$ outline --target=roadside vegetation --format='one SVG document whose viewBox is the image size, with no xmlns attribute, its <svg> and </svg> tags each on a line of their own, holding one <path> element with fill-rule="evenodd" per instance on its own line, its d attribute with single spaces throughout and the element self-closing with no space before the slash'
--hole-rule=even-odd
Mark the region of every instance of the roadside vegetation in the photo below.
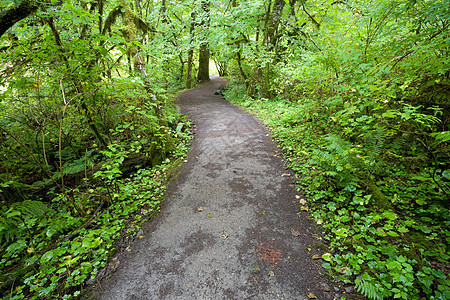
<svg viewBox="0 0 450 300">
<path fill-rule="evenodd" d="M 286 52 L 272 68 L 269 78 L 270 93 L 264 92 L 263 80 L 258 80 L 260 89 L 254 94 L 242 81 L 231 79 L 225 97 L 254 113 L 270 126 L 279 146 L 283 151 L 289 167 L 296 172 L 296 182 L 307 197 L 307 203 L 299 203 L 299 214 L 309 211 L 311 216 L 323 231 L 323 238 L 330 249 L 322 255 L 324 267 L 338 280 L 356 285 L 356 290 L 372 299 L 450 299 L 448 244 L 450 239 L 449 190 L 450 183 L 449 156 L 449 108 L 450 104 L 448 6 L 438 1 L 404 2 L 378 1 L 373 3 L 357 3 L 331 6 L 326 10 L 318 5 L 309 7 L 321 29 L 313 23 L 303 30 L 315 40 L 302 39 L 303 46 Z M 244 72 L 250 73 L 249 78 L 258 78 L 262 67 L 248 58 Z M 289 44 L 290 36 L 285 34 L 278 42 Z M 235 64 L 232 72 L 236 75 L 242 74 L 239 65 Z"/>
<path fill-rule="evenodd" d="M 120 247 L 126 247 L 139 231 L 142 222 L 151 219 L 159 210 L 163 200 L 168 171 L 179 164 L 188 149 L 189 123 L 178 111 L 174 103 L 176 93 L 182 89 L 181 74 L 177 73 L 177 59 L 160 49 L 165 32 L 146 35 L 152 25 L 145 22 L 144 18 L 163 18 L 162 13 L 153 9 L 133 11 L 125 1 L 112 2 L 78 2 L 64 1 L 64 3 L 41 3 L 37 11 L 10 29 L 0 40 L 0 85 L 0 238 L 0 294 L 6 299 L 64 299 L 80 295 L 85 285 L 97 278 Z M 0 6 L 7 11 L 16 7 L 12 1 L 1 1 Z M 138 40 L 145 35 L 147 41 Z"/>
</svg>

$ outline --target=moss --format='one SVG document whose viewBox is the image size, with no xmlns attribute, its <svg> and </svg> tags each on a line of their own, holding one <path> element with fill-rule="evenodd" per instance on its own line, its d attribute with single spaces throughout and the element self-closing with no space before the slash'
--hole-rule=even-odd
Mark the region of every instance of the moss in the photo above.
<svg viewBox="0 0 450 300">
<path fill-rule="evenodd" d="M 361 171 L 360 170 L 357 174 L 359 181 L 359 182 L 367 191 L 369 193 L 372 195 L 372 199 L 374 202 L 375 207 L 376 207 L 381 210 L 389 210 L 387 209 L 393 210 L 392 204 L 390 202 L 385 196 L 374 182 L 368 173 Z"/>
<path fill-rule="evenodd" d="M 105 21 L 105 22 L 104 26 L 102 30 L 102 34 L 106 34 L 105 33 L 110 31 L 111 30 L 111 26 L 116 22 L 117 17 L 121 15 L 122 13 L 122 7 L 120 6 L 118 6 L 109 13 Z"/>
<path fill-rule="evenodd" d="M 399 155 L 396 154 L 386 150 L 383 153 L 383 159 L 386 161 L 396 163 L 401 162 L 401 163 L 406 165 L 409 167 L 424 163 L 429 159 L 426 155 L 422 155 L 414 157 L 407 157 Z"/>
</svg>

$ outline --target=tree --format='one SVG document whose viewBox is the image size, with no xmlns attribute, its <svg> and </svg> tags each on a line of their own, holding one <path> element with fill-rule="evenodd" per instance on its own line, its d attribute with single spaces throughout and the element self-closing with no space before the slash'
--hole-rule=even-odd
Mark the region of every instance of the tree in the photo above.
<svg viewBox="0 0 450 300">
<path fill-rule="evenodd" d="M 188 55 L 187 63 L 187 67 L 186 80 L 185 82 L 186 88 L 190 89 L 192 86 L 192 73 L 193 63 L 194 49 L 192 44 L 195 36 L 194 35 L 195 30 L 196 14 L 197 13 L 193 12 L 191 14 L 191 21 L 189 33 L 189 39 L 188 44 L 189 42 L 189 47 L 187 55 Z"/>
<path fill-rule="evenodd" d="M 210 46 L 207 40 L 208 40 L 210 21 L 210 0 L 201 0 L 201 13 L 199 14 L 200 22 L 200 33 L 199 37 L 201 41 L 199 49 L 199 67 L 197 81 L 200 82 L 209 81 L 209 70 L 210 50 Z"/>
</svg>

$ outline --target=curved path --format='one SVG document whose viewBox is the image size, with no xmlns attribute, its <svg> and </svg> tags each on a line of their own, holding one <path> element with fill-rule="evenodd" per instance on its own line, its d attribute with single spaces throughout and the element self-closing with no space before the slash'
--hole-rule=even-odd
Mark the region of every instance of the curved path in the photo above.
<svg viewBox="0 0 450 300">
<path fill-rule="evenodd" d="M 181 168 L 179 177 L 169 186 L 165 205 L 157 218 L 144 229 L 145 238 L 135 241 L 131 246 L 131 252 L 125 251 L 119 256 L 120 264 L 111 278 L 102 282 L 102 299 L 307 299 L 311 292 L 318 299 L 329 299 L 321 287 L 322 278 L 319 274 L 319 264 L 310 258 L 319 251 L 314 248 L 310 222 L 303 213 L 297 215 L 300 206 L 297 194 L 280 156 L 267 131 L 259 121 L 214 93 L 217 88 L 225 85 L 225 81 L 214 76 L 209 83 L 200 88 L 187 91 L 179 95 L 179 104 L 183 113 L 187 114 L 196 126 L 195 137 L 187 163 Z"/>
</svg>

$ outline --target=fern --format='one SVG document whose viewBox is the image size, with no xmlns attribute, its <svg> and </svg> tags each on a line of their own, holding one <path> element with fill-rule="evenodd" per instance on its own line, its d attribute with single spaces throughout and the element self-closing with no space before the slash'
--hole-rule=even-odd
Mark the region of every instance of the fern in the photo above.
<svg viewBox="0 0 450 300">
<path fill-rule="evenodd" d="M 349 151 L 350 150 L 352 145 L 348 142 L 339 137 L 340 136 L 332 135 L 331 134 L 324 138 L 324 139 L 330 142 L 330 144 L 327 148 L 330 150 L 334 150 L 335 151 L 340 155 L 341 155 Z"/>
<path fill-rule="evenodd" d="M 366 170 L 372 173 L 375 172 L 381 168 L 381 164 L 380 155 L 384 147 L 385 139 L 385 134 L 382 129 L 377 129 L 369 133 L 365 134 L 367 142 L 369 157 L 369 162 Z"/>
<path fill-rule="evenodd" d="M 338 178 L 341 185 L 346 186 L 357 181 L 357 177 L 353 173 L 358 170 L 361 163 L 352 155 L 350 150 L 352 149 L 351 144 L 337 136 L 330 135 L 324 138 L 330 143 L 327 147 L 327 151 L 321 151 L 319 150 L 313 151 L 317 158 L 310 161 L 311 164 L 319 166 L 321 169 L 325 170 L 325 174 L 332 177 Z"/>
<path fill-rule="evenodd" d="M 13 203 L 8 210 L 4 210 L 0 212 L 0 244 L 4 240 L 11 241 L 24 235 L 26 230 L 27 226 L 21 226 L 22 223 L 27 223 L 28 220 L 35 218 L 41 217 L 50 210 L 45 204 L 39 201 L 25 200 L 26 201 Z"/>
<path fill-rule="evenodd" d="M 16 236 L 20 236 L 21 232 L 19 228 L 19 224 L 17 220 L 16 219 L 8 218 L 1 216 L 0 219 L 0 244 L 2 244 L 4 240 L 7 241 L 13 241 Z"/>
<path fill-rule="evenodd" d="M 375 285 L 372 281 L 368 281 L 361 279 L 356 279 L 355 284 L 356 282 L 356 291 L 366 296 L 370 299 L 373 300 L 383 300 L 383 296 L 380 292 L 376 284 Z"/>
<path fill-rule="evenodd" d="M 22 202 L 17 202 L 12 205 L 10 210 L 14 209 L 20 212 L 24 218 L 31 218 L 43 216 L 48 210 L 47 206 L 43 203 L 39 201 L 26 200 Z"/>
<path fill-rule="evenodd" d="M 76 160 L 64 163 L 63 168 L 63 174 L 64 176 L 69 175 L 76 174 L 83 171 L 86 167 L 89 168 L 93 166 L 94 164 L 94 159 L 98 156 L 92 156 L 93 150 L 92 150 L 88 152 L 87 151 L 86 155 Z M 61 176 L 60 172 L 57 172 L 52 176 L 54 180 L 60 179 L 62 177 Z"/>
</svg>

